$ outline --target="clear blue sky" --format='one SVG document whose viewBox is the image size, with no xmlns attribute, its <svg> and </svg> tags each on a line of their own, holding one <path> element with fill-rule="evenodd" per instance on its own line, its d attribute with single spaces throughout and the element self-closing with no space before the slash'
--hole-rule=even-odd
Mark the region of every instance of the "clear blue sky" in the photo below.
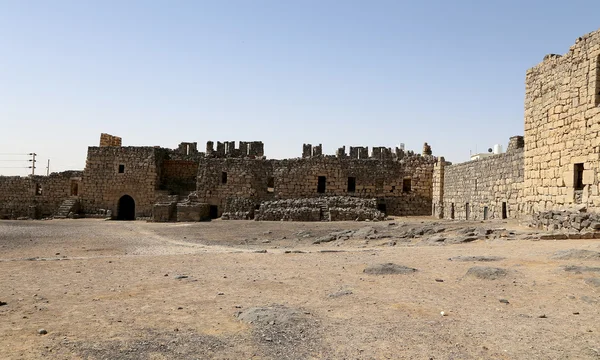
<svg viewBox="0 0 600 360">
<path fill-rule="evenodd" d="M 97 146 L 101 131 L 123 137 L 123 145 L 157 145 L 174 148 L 181 141 L 197 141 L 203 150 L 207 140 L 263 140 L 268 158 L 300 157 L 303 143 L 323 144 L 325 153 L 333 154 L 340 145 L 389 146 L 405 143 L 407 148 L 420 152 L 424 141 L 430 144 L 435 154 L 457 163 L 468 159 L 470 150 L 484 150 L 496 143 L 507 144 L 508 137 L 523 133 L 524 73 L 550 53 L 566 53 L 577 37 L 600 28 L 600 1 L 507 0 L 499 1 L 376 1 L 283 0 L 209 1 L 42 1 L 0 0 L 0 153 L 39 153 L 38 172 L 43 172 L 46 159 L 51 158 L 51 170 L 83 169 L 88 145 Z M 0 174 L 26 174 L 26 169 L 1 169 Z M 0 162 L 0 167 L 25 163 Z"/>
</svg>

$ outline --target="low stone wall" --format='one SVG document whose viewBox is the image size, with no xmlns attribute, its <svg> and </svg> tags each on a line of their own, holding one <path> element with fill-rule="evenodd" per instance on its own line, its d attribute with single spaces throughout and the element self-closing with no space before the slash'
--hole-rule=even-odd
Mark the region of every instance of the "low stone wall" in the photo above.
<svg viewBox="0 0 600 360">
<path fill-rule="evenodd" d="M 0 176 L 0 219 L 31 218 L 36 218 L 49 217 L 55 214 L 63 201 L 72 195 L 72 186 L 73 182 L 79 184 L 82 173 L 78 171 L 64 171 L 66 172 L 53 173 L 48 176 L 28 176 L 24 177 L 14 176 Z"/>
<path fill-rule="evenodd" d="M 253 200 L 244 198 L 227 198 L 224 211 L 221 217 L 224 220 L 249 220 L 254 218 L 255 204 Z"/>
<path fill-rule="evenodd" d="M 573 232 L 579 232 L 600 231 L 600 213 L 586 213 L 584 208 L 579 210 L 561 210 L 536 213 L 532 216 L 530 227 L 532 227 L 549 231 L 558 230 L 563 230 Z"/>
<path fill-rule="evenodd" d="M 361 221 L 368 220 L 382 220 L 386 215 L 377 209 L 377 203 L 375 199 L 365 199 L 349 197 L 321 197 L 319 198 L 291 199 L 283 200 L 269 201 L 261 203 L 260 208 L 255 211 L 255 220 L 260 221 L 340 221 L 357 220 Z"/>
<path fill-rule="evenodd" d="M 172 221 L 176 218 L 177 206 L 176 201 L 171 203 L 158 203 L 153 205 L 153 222 L 168 222 Z"/>
<path fill-rule="evenodd" d="M 203 203 L 177 203 L 177 222 L 194 222 L 210 220 L 210 208 L 209 204 Z"/>
</svg>

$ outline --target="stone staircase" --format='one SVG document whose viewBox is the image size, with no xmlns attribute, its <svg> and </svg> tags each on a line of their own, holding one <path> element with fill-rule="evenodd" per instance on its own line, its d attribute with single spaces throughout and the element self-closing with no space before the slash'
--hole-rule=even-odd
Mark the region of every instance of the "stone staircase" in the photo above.
<svg viewBox="0 0 600 360">
<path fill-rule="evenodd" d="M 319 203 L 320 213 L 320 217 L 321 221 L 330 221 L 330 214 L 328 205 L 326 201 Z"/>
<path fill-rule="evenodd" d="M 79 209 L 79 199 L 77 198 L 68 198 L 63 201 L 61 205 L 58 209 L 53 217 L 55 219 L 64 219 L 68 217 L 69 213 L 74 212 L 72 213 L 77 213 Z"/>
</svg>

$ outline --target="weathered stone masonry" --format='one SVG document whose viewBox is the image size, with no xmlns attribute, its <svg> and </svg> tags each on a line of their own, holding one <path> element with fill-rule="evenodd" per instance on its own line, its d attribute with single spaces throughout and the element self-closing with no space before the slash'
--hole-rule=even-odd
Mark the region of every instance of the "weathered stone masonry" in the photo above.
<svg viewBox="0 0 600 360">
<path fill-rule="evenodd" d="M 445 164 L 441 157 L 434 171 L 434 192 L 436 196 L 433 203 L 433 214 L 439 218 L 479 220 L 510 218 L 518 218 L 524 208 L 521 202 L 523 187 L 523 137 L 512 137 L 506 153 L 494 155 L 486 158 L 453 165 Z"/>
<path fill-rule="evenodd" d="M 600 208 L 600 66 L 600 30 L 579 38 L 566 55 L 547 55 L 542 63 L 527 71 L 525 107 L 524 199 L 527 213 L 541 212 L 581 204 L 586 205 L 589 211 L 597 212 Z"/>
<path fill-rule="evenodd" d="M 0 219 L 6 219 L 24 217 L 36 218 L 43 217 L 52 216 L 66 198 L 77 195 L 81 190 L 81 183 L 82 171 L 67 171 L 59 173 L 53 173 L 48 176 L 30 176 L 24 177 L 14 176 L 8 177 L 4 176 L 0 176 Z"/>
<path fill-rule="evenodd" d="M 200 161 L 197 189 L 198 198 L 217 208 L 219 213 L 251 212 L 250 205 L 259 206 L 261 202 L 284 199 L 296 199 L 338 196 L 348 196 L 372 199 L 377 199 L 379 208 L 388 214 L 399 215 L 426 215 L 430 213 L 432 177 L 434 157 L 409 154 L 400 159 L 390 157 L 384 160 L 369 158 L 361 159 L 321 155 L 320 147 L 311 148 L 310 154 L 305 144 L 304 158 L 277 160 L 253 159 L 249 158 L 207 158 Z M 228 208 L 227 204 L 243 204 L 243 208 Z M 231 202 L 237 198 L 248 199 L 252 202 Z"/>
</svg>

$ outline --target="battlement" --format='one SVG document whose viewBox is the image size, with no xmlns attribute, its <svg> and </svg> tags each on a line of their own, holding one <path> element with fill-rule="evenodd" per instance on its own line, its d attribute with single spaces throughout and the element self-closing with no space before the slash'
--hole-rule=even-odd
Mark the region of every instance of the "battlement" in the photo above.
<svg viewBox="0 0 600 360">
<path fill-rule="evenodd" d="M 315 146 L 311 144 L 303 144 L 302 158 L 306 158 L 321 157 L 325 156 L 330 157 L 335 157 L 343 159 L 364 159 L 387 160 L 401 160 L 407 156 L 415 156 L 415 152 L 411 151 L 405 152 L 403 148 L 396 147 L 393 151 L 392 148 L 380 146 L 372 148 L 371 153 L 369 153 L 369 147 L 362 146 L 352 147 L 354 146 L 349 147 L 349 154 L 346 153 L 346 145 L 338 148 L 335 155 L 324 155 L 322 151 L 322 144 Z M 426 143 L 424 143 L 423 152 L 423 156 L 431 156 L 432 154 L 431 147 Z"/>
<path fill-rule="evenodd" d="M 206 157 L 221 158 L 260 158 L 264 157 L 264 144 L 260 141 L 239 141 L 239 147 L 236 148 L 235 141 L 217 142 L 217 146 L 215 151 L 213 141 L 208 141 L 206 147 Z"/>
</svg>

